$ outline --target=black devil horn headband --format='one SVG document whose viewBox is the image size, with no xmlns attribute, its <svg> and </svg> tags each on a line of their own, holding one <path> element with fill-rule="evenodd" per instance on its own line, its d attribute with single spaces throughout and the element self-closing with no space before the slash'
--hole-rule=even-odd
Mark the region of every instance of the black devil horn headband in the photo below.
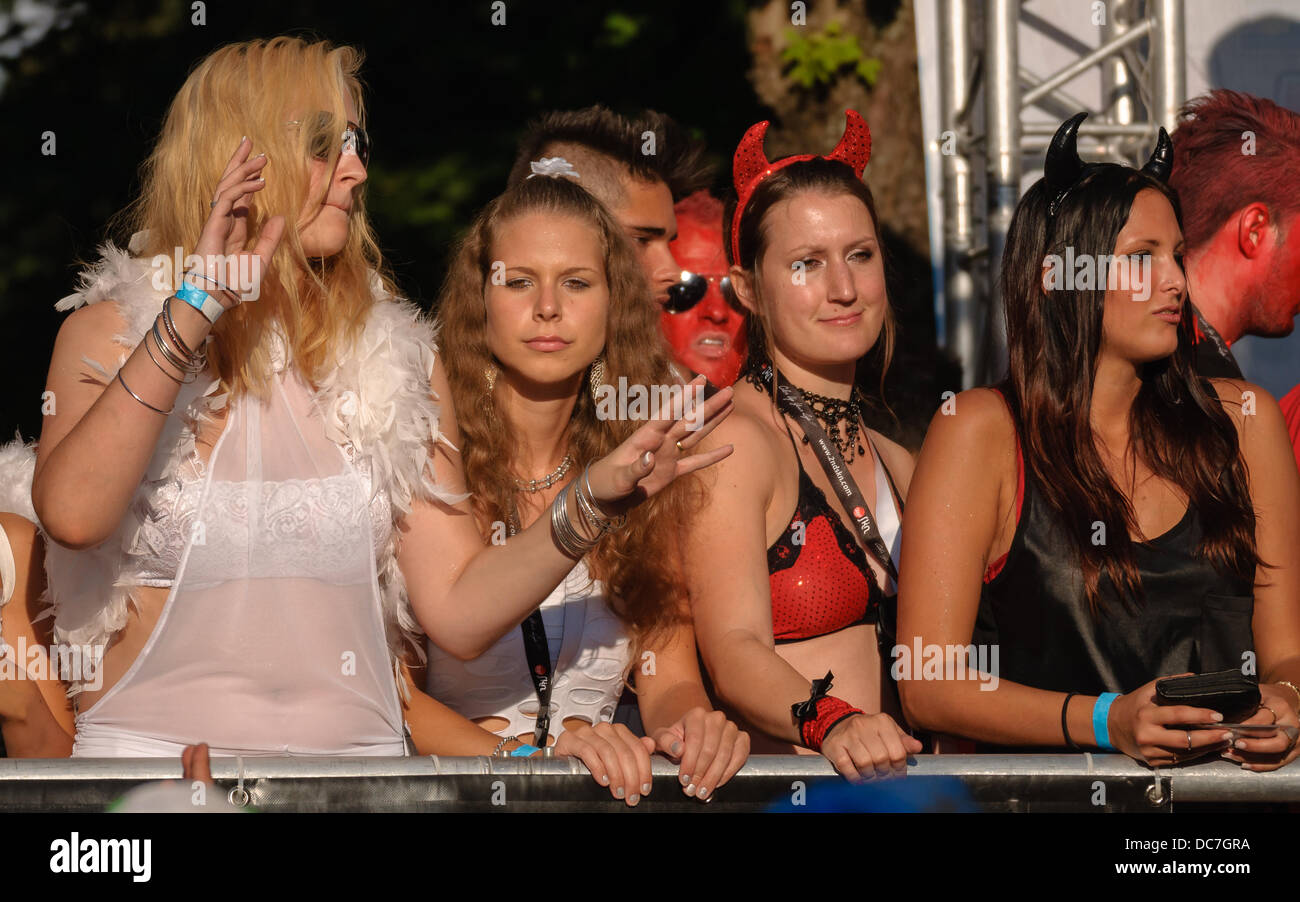
<svg viewBox="0 0 1300 902">
<path fill-rule="evenodd" d="M 1077 150 L 1077 137 L 1079 127 L 1088 114 L 1081 111 L 1063 123 L 1055 134 L 1048 148 L 1045 164 L 1045 177 L 1047 185 L 1053 196 L 1049 209 L 1049 216 L 1055 216 L 1065 196 L 1094 169 L 1105 164 L 1085 163 L 1079 158 Z M 1160 127 L 1155 149 L 1140 170 L 1166 183 L 1172 170 L 1173 154 L 1173 145 L 1165 129 Z"/>
</svg>

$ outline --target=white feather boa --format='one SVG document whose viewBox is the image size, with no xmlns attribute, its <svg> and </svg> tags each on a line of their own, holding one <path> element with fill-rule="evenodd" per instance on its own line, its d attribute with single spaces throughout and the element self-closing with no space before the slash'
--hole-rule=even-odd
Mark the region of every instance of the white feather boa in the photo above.
<svg viewBox="0 0 1300 902">
<path fill-rule="evenodd" d="M 327 437 L 341 446 L 352 445 L 357 466 L 370 466 L 374 485 L 388 491 L 395 527 L 376 564 L 395 673 L 406 642 L 423 654 L 420 628 L 412 613 L 397 558 L 400 535 L 395 523 L 418 501 L 458 502 L 469 496 L 447 492 L 435 482 L 429 453 L 436 441 L 451 446 L 439 430 L 439 407 L 429 384 L 437 349 L 432 325 L 416 306 L 387 294 L 377 276 L 372 283 L 374 303 L 360 336 L 313 396 L 323 416 Z M 227 394 L 217 394 L 219 382 L 183 385 L 141 484 L 116 533 L 98 547 L 77 552 L 47 541 L 46 568 L 55 615 L 55 637 L 60 643 L 102 646 L 125 626 L 134 585 L 132 559 L 145 551 L 140 526 L 151 507 L 149 498 L 161 485 L 174 479 L 183 460 L 198 462 L 195 441 L 200 422 L 225 405 Z M 107 385 L 151 327 L 169 290 L 154 288 L 148 262 L 110 244 L 103 246 L 99 262 L 81 274 L 79 291 L 57 302 L 61 311 L 110 300 L 116 303 L 126 326 L 113 340 L 122 349 L 116 361 L 84 360 Z M 7 505 L 35 521 L 30 499 L 34 452 L 17 442 L 0 450 L 0 510 Z M 74 684 L 71 695 L 83 688 Z"/>
</svg>

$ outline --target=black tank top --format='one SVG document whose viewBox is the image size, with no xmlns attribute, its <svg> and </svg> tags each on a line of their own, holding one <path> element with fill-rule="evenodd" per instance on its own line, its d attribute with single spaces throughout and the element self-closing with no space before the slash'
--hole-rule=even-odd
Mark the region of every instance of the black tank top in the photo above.
<svg viewBox="0 0 1300 902">
<path fill-rule="evenodd" d="M 1090 694 L 1131 691 L 1153 679 L 1185 672 L 1210 672 L 1242 667 L 1245 653 L 1252 652 L 1253 587 L 1249 581 L 1223 575 L 1195 553 L 1203 532 L 1197 510 L 1191 503 L 1181 521 L 1161 537 L 1132 545 L 1144 597 L 1123 604 L 1104 569 L 1098 587 L 1104 606 L 1096 617 L 1088 609 L 1081 569 L 1056 516 L 1043 497 L 1026 467 L 1023 505 L 1005 565 L 983 588 L 973 643 L 999 644 L 998 677 L 1039 689 Z"/>
</svg>

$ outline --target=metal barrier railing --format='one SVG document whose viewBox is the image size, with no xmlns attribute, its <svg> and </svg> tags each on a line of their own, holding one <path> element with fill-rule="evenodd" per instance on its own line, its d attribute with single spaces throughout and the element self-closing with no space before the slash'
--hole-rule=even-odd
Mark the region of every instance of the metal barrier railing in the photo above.
<svg viewBox="0 0 1300 902">
<path fill-rule="evenodd" d="M 1152 770 L 1121 755 L 1083 754 L 1079 755 L 947 755 L 915 757 L 906 778 L 871 781 L 852 788 L 819 756 L 752 756 L 743 769 L 706 805 L 682 795 L 675 766 L 661 758 L 653 761 L 654 788 L 637 808 L 641 810 L 705 811 L 818 810 L 1172 811 L 1186 806 L 1275 805 L 1300 802 L 1300 767 L 1265 773 L 1248 772 L 1221 760 Z M 592 780 L 581 763 L 572 759 L 547 760 L 431 757 L 403 758 L 259 758 L 213 758 L 211 768 L 219 793 L 262 811 L 614 811 L 626 808 Z M 101 812 L 134 787 L 152 781 L 180 779 L 179 763 L 173 759 L 1 759 L 0 764 L 0 811 Z"/>
</svg>

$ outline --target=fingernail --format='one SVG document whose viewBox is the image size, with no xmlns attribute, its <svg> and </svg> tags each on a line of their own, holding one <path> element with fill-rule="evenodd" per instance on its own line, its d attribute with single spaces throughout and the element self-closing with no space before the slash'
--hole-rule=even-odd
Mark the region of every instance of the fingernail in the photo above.
<svg viewBox="0 0 1300 902">
<path fill-rule="evenodd" d="M 254 159 L 260 158 L 264 158 L 267 154 L 264 152 L 259 152 L 259 154 L 255 155 L 254 154 Z"/>
<path fill-rule="evenodd" d="M 1228 732 L 1224 732 L 1221 736 L 1221 741 L 1227 742 L 1231 742 L 1233 735 L 1230 731 Z"/>
<path fill-rule="evenodd" d="M 696 787 L 694 783 L 690 783 L 685 790 L 685 794 L 689 797 L 695 794 Z"/>
<path fill-rule="evenodd" d="M 256 180 L 262 183 L 265 183 L 266 179 L 264 177 L 260 177 Z"/>
<path fill-rule="evenodd" d="M 648 467 L 651 465 L 652 457 L 652 452 L 648 451 L 642 455 L 641 460 L 642 467 Z"/>
<path fill-rule="evenodd" d="M 240 142 L 241 144 L 248 139 L 246 135 L 242 137 Z"/>
<path fill-rule="evenodd" d="M 616 798 L 621 799 L 625 797 L 626 793 L 624 788 L 620 786 L 616 790 L 614 794 Z"/>
<path fill-rule="evenodd" d="M 610 781 L 609 775 L 602 775 L 599 780 L 602 786 L 608 786 Z"/>
<path fill-rule="evenodd" d="M 1215 722 L 1221 722 L 1224 718 L 1223 714 L 1216 711 L 1213 715 L 1212 720 Z"/>
<path fill-rule="evenodd" d="M 1234 743 L 1235 748 L 1240 749 L 1245 749 L 1246 745 L 1245 740 L 1239 740 Z"/>
<path fill-rule="evenodd" d="M 683 774 L 679 776 L 679 780 L 682 785 L 685 786 L 691 782 L 691 776 L 687 774 Z"/>
<path fill-rule="evenodd" d="M 628 803 L 631 807 L 637 805 L 640 799 L 640 795 L 634 794 L 628 798 Z"/>
<path fill-rule="evenodd" d="M 675 756 L 680 755 L 682 748 L 682 743 L 680 740 L 674 742 L 670 749 L 671 754 Z"/>
<path fill-rule="evenodd" d="M 651 792 L 652 786 L 651 782 L 647 782 L 642 784 L 641 790 L 642 794 L 647 794 Z"/>
<path fill-rule="evenodd" d="M 709 795 L 709 791 L 705 786 L 701 786 L 695 796 L 700 799 L 706 799 Z"/>
</svg>

